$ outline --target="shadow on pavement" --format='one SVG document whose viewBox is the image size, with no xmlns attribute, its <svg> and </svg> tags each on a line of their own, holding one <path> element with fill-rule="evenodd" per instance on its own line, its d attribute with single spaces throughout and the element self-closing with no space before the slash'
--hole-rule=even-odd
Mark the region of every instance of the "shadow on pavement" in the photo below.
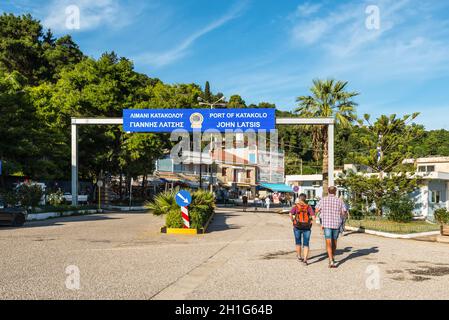
<svg viewBox="0 0 449 320">
<path fill-rule="evenodd" d="M 373 254 L 380 252 L 379 251 L 378 247 L 374 247 L 366 249 L 361 249 L 353 250 L 353 247 L 347 247 L 343 249 L 337 249 L 336 254 L 337 257 L 346 253 L 350 254 L 338 262 L 338 265 L 341 265 L 350 260 L 365 256 L 367 256 Z M 320 254 L 309 258 L 310 265 L 311 264 L 318 263 L 322 261 L 327 260 L 328 258 L 327 252 L 324 252 Z M 316 259 L 318 258 L 318 260 L 312 261 L 310 260 Z"/>
<path fill-rule="evenodd" d="M 338 264 L 339 266 L 352 259 L 354 259 L 365 256 L 378 253 L 379 251 L 378 247 L 373 247 L 371 248 L 364 249 L 360 249 L 354 250 L 355 251 L 350 250 L 351 253 L 347 256 L 338 262 Z M 338 252 L 337 255 L 339 255 Z"/>
<path fill-rule="evenodd" d="M 110 220 L 115 220 L 123 218 L 110 217 L 102 215 L 86 215 L 82 216 L 73 216 L 53 218 L 45 220 L 37 221 L 31 221 L 27 222 L 21 227 L 16 227 L 5 225 L 0 225 L 0 230 L 7 230 L 24 229 L 40 227 L 55 226 L 62 226 L 68 223 L 75 222 L 95 221 Z"/>
<path fill-rule="evenodd" d="M 230 217 L 237 215 L 235 214 L 229 214 L 219 213 L 214 216 L 213 220 L 209 226 L 207 232 L 215 232 L 228 230 L 233 229 L 240 229 L 241 227 L 237 225 L 229 224 L 226 223 L 227 218 Z"/>
</svg>

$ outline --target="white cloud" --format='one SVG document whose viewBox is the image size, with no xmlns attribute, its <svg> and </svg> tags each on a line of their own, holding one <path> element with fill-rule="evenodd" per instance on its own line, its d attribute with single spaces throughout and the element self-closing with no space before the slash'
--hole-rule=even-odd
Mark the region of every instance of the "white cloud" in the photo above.
<svg viewBox="0 0 449 320">
<path fill-rule="evenodd" d="M 132 23 L 134 15 L 138 14 L 141 9 L 141 4 L 134 3 L 132 7 L 126 7 L 120 4 L 118 0 L 59 0 L 55 0 L 43 10 L 47 12 L 43 20 L 43 24 L 45 28 L 49 28 L 56 32 L 66 32 L 87 31 L 101 27 L 119 28 Z M 79 29 L 71 29 L 67 23 L 70 18 L 66 10 L 69 6 L 76 6 L 79 10 Z"/>
<path fill-rule="evenodd" d="M 369 2 L 378 4 L 381 10 L 381 30 L 369 30 L 365 28 L 365 9 L 367 3 L 353 2 L 348 5 L 337 6 L 332 12 L 325 16 L 311 16 L 307 19 L 297 19 L 293 26 L 287 18 L 290 28 L 290 36 L 295 45 L 280 49 L 284 52 L 278 56 L 274 55 L 262 67 L 250 68 L 257 61 L 241 61 L 240 66 L 214 71 L 220 76 L 215 79 L 207 78 L 215 83 L 226 93 L 240 92 L 248 101 L 267 100 L 277 102 L 282 109 L 291 109 L 295 104 L 295 97 L 308 91 L 312 79 L 331 77 L 349 81 L 352 89 L 362 93 L 361 100 L 366 99 L 372 103 L 386 102 L 375 111 L 387 113 L 404 106 L 416 95 L 420 98 L 428 96 L 432 100 L 432 95 L 439 90 L 436 86 L 433 92 L 415 92 L 416 88 L 428 86 L 436 79 L 446 78 L 449 73 L 449 45 L 446 40 L 449 36 L 449 21 L 435 18 L 435 12 L 441 12 L 441 8 L 413 1 L 382 0 Z M 410 110 L 426 110 L 426 124 L 430 126 L 431 120 L 431 106 L 422 105 Z M 436 100 L 448 95 L 440 91 Z M 376 110 L 366 110 L 361 103 L 360 109 L 371 113 Z"/>
<path fill-rule="evenodd" d="M 300 24 L 295 26 L 293 30 L 293 36 L 295 40 L 300 42 L 300 43 L 308 45 L 316 43 L 320 39 L 322 38 L 325 33 L 329 31 L 330 25 L 326 21 L 322 20 L 314 20 L 306 24 Z"/>
<path fill-rule="evenodd" d="M 227 13 L 218 19 L 193 33 L 182 41 L 176 46 L 164 52 L 148 52 L 133 58 L 137 61 L 154 67 L 161 67 L 173 63 L 186 55 L 190 47 L 194 44 L 196 40 L 222 26 L 228 22 L 238 17 L 242 12 L 246 5 L 246 2 L 241 2 L 240 5 L 234 7 Z"/>
<path fill-rule="evenodd" d="M 319 11 L 322 6 L 320 3 L 310 4 L 312 3 L 306 2 L 308 3 L 301 4 L 297 6 L 295 13 L 296 16 L 301 17 L 306 17 L 311 15 L 314 14 Z"/>
</svg>

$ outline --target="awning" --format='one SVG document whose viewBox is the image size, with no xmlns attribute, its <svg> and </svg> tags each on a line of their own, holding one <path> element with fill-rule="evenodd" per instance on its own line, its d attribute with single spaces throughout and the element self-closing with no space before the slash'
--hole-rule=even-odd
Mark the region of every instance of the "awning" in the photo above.
<svg viewBox="0 0 449 320">
<path fill-rule="evenodd" d="M 272 191 L 281 192 L 293 193 L 292 187 L 289 186 L 284 184 L 277 184 L 265 183 L 261 183 L 260 186 L 262 188 L 268 189 Z"/>
</svg>

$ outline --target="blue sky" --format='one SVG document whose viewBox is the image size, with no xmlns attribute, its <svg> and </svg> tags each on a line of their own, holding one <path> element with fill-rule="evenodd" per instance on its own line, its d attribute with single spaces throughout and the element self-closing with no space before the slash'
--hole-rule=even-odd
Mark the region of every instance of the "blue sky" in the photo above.
<svg viewBox="0 0 449 320">
<path fill-rule="evenodd" d="M 214 92 L 222 92 L 228 97 L 233 94 L 240 94 L 247 103 L 274 102 L 281 110 L 292 110 L 296 107 L 295 98 L 308 93 L 312 79 L 329 77 L 349 81 L 351 89 L 362 93 L 357 99 L 359 114 L 369 113 L 375 116 L 380 114 L 422 112 L 418 121 L 430 129 L 449 128 L 449 1 L 421 0 L 320 1 L 216 0 L 146 0 L 123 1 L 115 0 L 73 0 L 45 1 L 19 0 L 0 2 L 1 11 L 17 13 L 30 12 L 58 35 L 70 33 L 86 54 L 96 58 L 103 52 L 112 50 L 135 61 L 136 70 L 170 83 L 197 83 L 201 85 L 208 79 Z M 73 3 L 80 8 L 80 29 L 67 30 L 65 9 Z M 365 11 L 370 4 L 379 7 L 380 23 L 378 29 L 368 29 L 365 23 L 369 15 Z"/>
</svg>

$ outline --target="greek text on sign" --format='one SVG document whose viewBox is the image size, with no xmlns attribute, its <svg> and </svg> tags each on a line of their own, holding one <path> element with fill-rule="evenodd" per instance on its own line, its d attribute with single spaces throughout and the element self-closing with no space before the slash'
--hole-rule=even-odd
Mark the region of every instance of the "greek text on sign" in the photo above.
<svg viewBox="0 0 449 320">
<path fill-rule="evenodd" d="M 169 132 L 179 129 L 189 131 L 204 131 L 214 129 L 223 132 L 230 130 L 240 130 L 244 131 L 249 130 L 271 130 L 275 129 L 275 109 L 266 108 L 264 109 L 127 109 L 123 110 L 123 129 L 127 132 Z"/>
</svg>

